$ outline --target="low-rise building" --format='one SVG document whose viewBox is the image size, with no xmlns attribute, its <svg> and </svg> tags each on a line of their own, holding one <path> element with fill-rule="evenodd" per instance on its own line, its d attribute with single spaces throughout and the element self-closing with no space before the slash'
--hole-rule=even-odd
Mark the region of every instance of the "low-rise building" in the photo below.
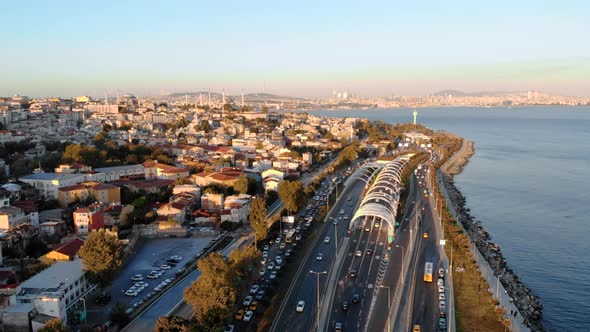
<svg viewBox="0 0 590 332">
<path fill-rule="evenodd" d="M 58 202 L 61 207 L 66 207 L 73 202 L 81 202 L 91 198 L 94 201 L 101 203 L 119 203 L 121 200 L 120 188 L 110 184 L 94 182 L 86 182 L 76 185 L 64 187 L 58 189 Z"/>
<path fill-rule="evenodd" d="M 53 317 L 59 318 L 64 324 L 68 325 L 68 313 L 74 309 L 78 302 L 96 288 L 86 279 L 80 258 L 72 261 L 60 261 L 43 271 L 22 283 L 17 289 L 16 294 L 11 297 L 11 302 L 13 306 L 26 305 L 31 305 L 36 309 L 37 313 Z"/>
<path fill-rule="evenodd" d="M 215 194 L 209 193 L 201 196 L 201 209 L 206 210 L 212 212 L 217 212 L 219 213 L 222 207 L 224 202 L 224 198 L 223 194 Z"/>
<path fill-rule="evenodd" d="M 76 234 L 85 235 L 89 234 L 91 231 L 100 229 L 104 227 L 104 217 L 101 210 L 99 205 L 94 204 L 86 207 L 79 208 L 73 212 L 74 225 Z"/>
<path fill-rule="evenodd" d="M 240 223 L 244 224 L 248 223 L 248 217 L 250 210 L 250 206 L 251 196 L 246 194 L 239 195 L 229 196 L 225 199 L 223 210 L 221 212 L 221 222 L 228 221 L 236 223 Z"/>
<path fill-rule="evenodd" d="M 77 258 L 77 254 L 79 250 L 85 241 L 79 238 L 75 238 L 63 244 L 39 258 L 42 262 L 48 264 L 52 264 L 58 261 L 72 261 Z"/>
<path fill-rule="evenodd" d="M 0 209 L 0 231 L 5 231 L 30 222 L 23 210 L 19 208 L 15 207 L 6 206 L 2 206 Z"/>
<path fill-rule="evenodd" d="M 21 177 L 20 176 L 19 180 L 36 188 L 43 197 L 47 199 L 58 199 L 58 189 L 64 187 L 74 185 L 83 182 L 85 178 L 83 174 L 46 173 L 38 173 Z"/>
</svg>

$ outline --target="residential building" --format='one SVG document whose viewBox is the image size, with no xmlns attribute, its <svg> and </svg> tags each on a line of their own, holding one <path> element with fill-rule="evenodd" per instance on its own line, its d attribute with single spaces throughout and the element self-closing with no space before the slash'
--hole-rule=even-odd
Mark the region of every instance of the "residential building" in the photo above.
<svg viewBox="0 0 590 332">
<path fill-rule="evenodd" d="M 236 223 L 248 224 L 248 217 L 250 210 L 250 206 L 251 196 L 246 194 L 242 194 L 238 195 L 229 196 L 225 198 L 224 207 L 221 213 L 221 222 L 228 221 Z"/>
<path fill-rule="evenodd" d="M 29 223 L 29 220 L 22 209 L 15 207 L 6 206 L 2 206 L 0 209 L 0 231 L 5 231 L 26 223 Z"/>
<path fill-rule="evenodd" d="M 43 263 L 48 264 L 52 264 L 58 261 L 72 261 L 77 258 L 77 254 L 79 250 L 85 241 L 79 238 L 75 238 L 63 244 L 39 258 Z"/>
<path fill-rule="evenodd" d="M 143 164 L 145 171 L 145 179 L 157 179 L 176 180 L 180 178 L 185 178 L 189 176 L 189 170 L 155 162 L 147 162 Z"/>
<path fill-rule="evenodd" d="M 85 182 L 77 185 L 64 187 L 58 189 L 58 202 L 61 207 L 66 207 L 71 203 L 76 201 L 81 202 L 89 199 L 101 203 L 121 203 L 121 197 L 120 188 L 110 184 L 94 182 Z"/>
<path fill-rule="evenodd" d="M 88 207 L 84 207 L 80 208 L 73 212 L 74 225 L 76 234 L 85 235 L 89 234 L 91 231 L 100 229 L 104 227 L 104 217 L 101 210 L 99 205 L 92 204 Z"/>
<path fill-rule="evenodd" d="M 60 261 L 43 271 L 22 283 L 17 289 L 16 294 L 11 297 L 11 302 L 13 306 L 26 305 L 32 305 L 38 314 L 59 318 L 64 324 L 68 325 L 68 313 L 72 311 L 82 298 L 95 289 L 95 286 L 91 284 L 85 276 L 85 272 L 82 265 L 82 260 L 76 259 L 72 261 Z"/>
<path fill-rule="evenodd" d="M 80 183 L 84 181 L 84 174 L 46 173 L 39 173 L 20 177 L 19 180 L 23 182 L 31 185 L 36 188 L 43 197 L 47 199 L 58 199 L 58 189 L 64 187 Z"/>
<path fill-rule="evenodd" d="M 223 207 L 224 199 L 224 198 L 223 194 L 216 194 L 208 193 L 210 194 L 205 194 L 201 196 L 201 209 L 206 210 L 212 212 L 220 212 L 221 208 Z"/>
<path fill-rule="evenodd" d="M 107 182 L 119 180 L 123 178 L 136 179 L 140 179 L 145 178 L 145 170 L 144 165 L 140 164 L 133 165 L 117 166 L 112 167 L 96 168 L 95 171 L 99 173 L 105 173 L 105 181 Z"/>
</svg>

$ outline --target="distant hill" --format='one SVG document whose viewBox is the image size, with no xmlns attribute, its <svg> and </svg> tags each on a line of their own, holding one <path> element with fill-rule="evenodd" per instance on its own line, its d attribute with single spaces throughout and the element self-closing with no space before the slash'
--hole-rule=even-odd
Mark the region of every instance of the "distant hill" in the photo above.
<svg viewBox="0 0 590 332">
<path fill-rule="evenodd" d="M 200 91 L 202 92 L 190 92 L 176 93 L 172 93 L 166 96 L 173 98 L 178 98 L 183 97 L 186 95 L 188 95 L 190 97 L 197 97 L 201 95 L 206 96 L 208 96 L 209 92 L 205 91 Z M 213 92 L 211 92 L 211 96 L 221 96 L 221 94 Z"/>
</svg>

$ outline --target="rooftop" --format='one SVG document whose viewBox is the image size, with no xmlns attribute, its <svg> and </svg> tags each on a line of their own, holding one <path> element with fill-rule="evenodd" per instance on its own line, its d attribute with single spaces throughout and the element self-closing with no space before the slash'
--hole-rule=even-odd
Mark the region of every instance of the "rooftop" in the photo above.
<svg viewBox="0 0 590 332">
<path fill-rule="evenodd" d="M 79 174 L 74 174 L 52 173 L 36 173 L 38 174 L 33 174 L 20 177 L 19 180 L 43 180 L 47 181 L 60 180 L 64 180 L 81 177 L 81 175 Z"/>
<path fill-rule="evenodd" d="M 56 263 L 38 274 L 27 280 L 21 284 L 21 291 L 16 295 L 20 296 L 41 294 L 47 292 L 59 292 L 63 286 L 69 285 L 68 281 L 78 280 L 84 273 L 82 266 L 82 260 L 77 259 L 73 261 L 61 261 Z"/>
</svg>

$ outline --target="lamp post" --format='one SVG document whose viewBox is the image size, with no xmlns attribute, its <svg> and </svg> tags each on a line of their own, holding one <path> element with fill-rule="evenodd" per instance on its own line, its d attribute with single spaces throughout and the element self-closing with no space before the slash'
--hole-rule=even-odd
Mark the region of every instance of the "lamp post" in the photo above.
<svg viewBox="0 0 590 332">
<path fill-rule="evenodd" d="M 326 274 L 327 272 L 328 271 L 317 272 L 310 270 L 309 272 L 316 275 L 317 279 L 317 289 L 316 293 L 317 299 L 316 308 L 316 331 L 319 331 L 319 325 L 320 307 L 320 292 L 319 288 L 320 284 L 320 280 L 319 278 L 321 274 Z"/>
<path fill-rule="evenodd" d="M 338 252 L 338 228 L 337 230 L 338 221 L 333 221 L 334 227 L 335 241 L 335 245 L 336 255 Z M 331 219 L 333 219 L 332 216 Z"/>
<path fill-rule="evenodd" d="M 390 309 L 391 303 L 390 288 L 389 286 L 385 286 L 381 285 L 378 287 L 383 288 L 387 288 L 388 292 L 388 306 L 387 323 L 387 330 L 388 332 L 391 331 L 390 320 L 391 314 Z"/>
<path fill-rule="evenodd" d="M 405 259 L 404 260 L 405 252 L 406 247 L 402 245 L 397 245 L 394 247 L 399 248 L 403 249 L 402 250 L 402 273 L 401 271 L 402 279 L 402 284 L 404 284 L 405 283 L 404 276 L 405 264 L 404 265 Z"/>
</svg>

